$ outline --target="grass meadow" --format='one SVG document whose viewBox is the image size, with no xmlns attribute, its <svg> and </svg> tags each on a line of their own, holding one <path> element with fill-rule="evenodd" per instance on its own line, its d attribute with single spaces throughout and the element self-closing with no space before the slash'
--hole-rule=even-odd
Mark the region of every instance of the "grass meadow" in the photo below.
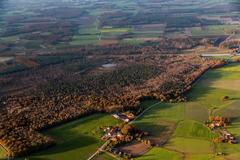
<svg viewBox="0 0 240 160">
<path fill-rule="evenodd" d="M 150 110 L 140 119 L 135 123 L 136 126 L 156 134 L 161 134 L 166 126 L 163 125 L 163 121 L 172 121 L 177 124 L 177 126 L 172 136 L 166 145 L 161 148 L 155 147 L 150 151 L 141 157 L 136 159 L 139 160 L 151 159 L 164 160 L 176 160 L 180 159 L 189 160 L 223 160 L 227 158 L 233 160 L 238 160 L 240 157 L 240 145 L 225 144 L 219 143 L 213 143 L 212 139 L 218 135 L 213 132 L 204 125 L 204 121 L 207 121 L 209 115 L 218 115 L 231 118 L 235 118 L 233 122 L 227 129 L 236 136 L 240 141 L 240 87 L 238 82 L 240 79 L 240 69 L 239 65 L 230 65 L 214 70 L 208 71 L 187 95 L 189 102 L 184 103 L 164 104 L 159 104 Z M 222 96 L 229 96 L 230 100 L 222 100 Z M 218 152 L 224 153 L 225 156 L 217 156 Z M 144 105 L 148 104 L 144 101 Z"/>
<path fill-rule="evenodd" d="M 118 121 L 114 119 L 109 115 L 105 114 L 97 114 L 91 116 L 62 125 L 61 126 L 50 129 L 43 133 L 55 139 L 57 144 L 54 146 L 46 150 L 32 155 L 29 159 L 34 159 L 38 160 L 42 159 L 47 160 L 64 160 L 69 159 L 73 160 L 86 159 L 93 153 L 97 150 L 97 148 L 103 144 L 103 141 L 100 140 L 101 134 L 99 127 L 111 125 L 118 123 Z"/>
</svg>

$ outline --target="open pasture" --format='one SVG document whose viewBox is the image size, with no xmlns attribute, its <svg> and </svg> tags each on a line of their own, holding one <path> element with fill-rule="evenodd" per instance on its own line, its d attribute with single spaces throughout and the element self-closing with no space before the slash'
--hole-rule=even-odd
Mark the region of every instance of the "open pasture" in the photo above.
<svg viewBox="0 0 240 160">
<path fill-rule="evenodd" d="M 240 118 L 240 101 L 238 100 L 236 101 L 235 101 L 229 104 L 222 108 L 219 108 L 221 109 L 215 111 L 214 113 L 215 115 L 219 115 L 225 117 L 231 118 L 233 119 Z"/>
<path fill-rule="evenodd" d="M 160 104 L 155 106 L 144 114 L 144 116 L 140 118 L 136 121 L 134 123 L 135 126 L 141 129 L 149 132 L 152 134 L 157 136 L 161 134 L 167 126 L 164 124 L 166 124 L 165 121 L 169 121 L 173 123 L 175 123 L 178 121 L 183 119 L 184 117 L 184 105 L 182 104 L 177 104 L 179 105 L 173 104 Z"/>
<path fill-rule="evenodd" d="M 185 104 L 185 118 L 188 119 L 197 121 L 202 122 L 206 121 L 206 119 L 207 121 L 209 116 L 209 112 L 207 108 L 207 107 L 204 106 L 198 103 L 193 102 L 189 102 Z"/>
<path fill-rule="evenodd" d="M 99 155 L 93 160 L 114 160 L 116 159 L 112 157 L 106 153 L 103 153 Z"/>
<path fill-rule="evenodd" d="M 188 95 L 189 100 L 193 102 L 196 102 L 204 106 L 212 109 L 216 108 L 220 108 L 223 107 L 240 98 L 240 92 L 238 88 L 235 87 L 239 85 L 238 82 L 240 75 L 239 69 L 239 65 L 231 65 L 225 67 L 209 71 L 209 72 L 202 76 L 201 80 L 192 90 Z M 228 96 L 231 98 L 228 100 L 224 101 L 221 97 Z"/>
<path fill-rule="evenodd" d="M 233 31 L 237 29 L 240 29 L 240 25 L 207 25 L 209 26 L 199 27 L 195 27 L 191 28 L 192 36 L 201 36 L 218 35 L 230 35 L 232 32 Z"/>
<path fill-rule="evenodd" d="M 119 122 L 114 119 L 109 115 L 105 114 L 97 114 L 92 116 L 91 116 L 78 120 L 50 129 L 43 133 L 50 136 L 55 139 L 56 145 L 52 147 L 45 151 L 40 152 L 32 155 L 29 159 L 40 159 L 57 160 L 55 159 L 62 160 L 69 159 L 74 160 L 78 160 L 81 156 L 81 159 L 87 159 L 91 154 L 95 152 L 97 148 L 103 144 L 103 141 L 99 140 L 102 134 L 99 128 L 104 126 L 113 125 Z"/>
<path fill-rule="evenodd" d="M 214 152 L 214 146 L 212 142 L 205 140 L 196 139 L 186 138 L 182 138 L 176 137 L 178 138 L 172 138 L 165 147 L 168 149 L 177 151 L 181 153 L 194 154 L 210 154 Z"/>
<path fill-rule="evenodd" d="M 179 153 L 172 151 L 162 148 L 159 148 L 155 147 L 151 149 L 148 153 L 141 157 L 135 159 L 138 160 L 151 160 L 149 159 L 154 160 L 180 160 L 182 159 L 182 155 Z"/>
<path fill-rule="evenodd" d="M 211 130 L 202 123 L 194 121 L 188 120 L 183 121 L 179 122 L 174 134 L 175 137 L 181 137 L 192 138 L 201 139 L 210 140 L 216 136 Z"/>
<path fill-rule="evenodd" d="M 239 104 L 240 92 L 237 81 L 238 81 L 240 72 L 239 65 L 229 65 L 222 68 L 211 70 L 204 74 L 199 81 L 187 95 L 190 101 L 191 102 L 172 104 L 162 104 L 153 108 L 144 115 L 139 121 L 152 121 L 151 125 L 159 122 L 159 118 L 169 111 L 173 110 L 174 107 L 178 112 L 174 118 L 170 116 L 169 117 L 177 123 L 177 126 L 174 133 L 168 142 L 164 147 L 170 151 L 172 156 L 176 154 L 184 154 L 184 160 L 225 160 L 225 158 L 233 160 L 238 160 L 240 156 L 239 144 L 235 145 L 218 143 L 216 144 L 212 142 L 212 139 L 218 135 L 204 125 L 204 121 L 208 120 L 208 116 L 213 114 L 231 118 L 235 121 L 226 128 L 235 135 L 238 140 L 240 140 L 240 115 Z M 162 156 L 156 151 L 160 148 L 154 147 L 153 149 L 141 157 L 140 158 L 147 159 L 151 152 L 155 151 L 154 156 Z M 152 128 L 148 131 L 156 133 L 162 133 L 167 127 L 158 127 L 159 132 L 156 132 L 156 129 L 150 130 L 154 127 L 145 126 L 145 129 Z M 229 100 L 223 100 L 222 96 L 230 96 Z M 218 152 L 226 154 L 224 156 L 216 156 Z M 136 125 L 137 123 L 141 129 L 141 124 L 137 120 Z M 226 88 L 222 88 L 223 85 Z M 163 106 L 163 109 L 159 108 Z M 164 110 L 163 114 L 161 110 Z M 178 109 L 175 108 L 177 105 Z"/>
</svg>

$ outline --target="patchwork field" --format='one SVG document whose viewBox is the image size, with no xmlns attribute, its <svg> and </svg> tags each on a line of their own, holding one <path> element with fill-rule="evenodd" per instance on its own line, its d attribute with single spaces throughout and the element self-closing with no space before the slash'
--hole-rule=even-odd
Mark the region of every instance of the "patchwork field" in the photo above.
<svg viewBox="0 0 240 160">
<path fill-rule="evenodd" d="M 237 160 L 240 158 L 239 150 L 239 144 L 235 145 L 229 144 L 215 143 L 211 140 L 218 135 L 204 125 L 204 121 L 208 120 L 208 116 L 213 114 L 231 118 L 235 118 L 233 122 L 227 129 L 236 136 L 239 141 L 240 139 L 240 96 L 240 92 L 237 81 L 239 80 L 240 74 L 239 65 L 230 65 L 222 68 L 209 71 L 205 74 L 197 84 L 193 87 L 192 91 L 188 94 L 189 102 L 174 104 L 159 104 L 150 110 L 140 119 L 135 124 L 137 127 L 142 128 L 157 136 L 161 134 L 168 127 L 163 125 L 163 121 L 169 120 L 175 122 L 177 126 L 167 144 L 162 148 L 154 147 L 150 152 L 137 159 L 147 159 L 151 157 L 150 159 L 165 160 L 176 160 L 180 159 L 189 160 L 222 160 L 226 159 Z M 222 96 L 230 96 L 229 100 L 223 100 Z M 225 156 L 217 156 L 217 153 L 223 153 Z M 145 106 L 148 102 L 144 102 Z M 222 86 L 225 86 L 224 90 Z"/>
<path fill-rule="evenodd" d="M 210 26 L 200 27 L 195 27 L 191 28 L 191 32 L 193 36 L 202 36 L 219 35 L 230 35 L 232 32 L 233 31 L 239 28 L 240 28 L 240 26 L 238 25 L 208 25 Z"/>
<path fill-rule="evenodd" d="M 101 45 L 105 44 L 104 40 L 112 40 L 120 43 L 125 42 L 123 39 L 127 38 L 131 40 L 129 44 L 136 45 L 140 43 L 132 43 L 139 38 L 156 38 L 164 36 L 176 37 L 180 35 L 198 37 L 210 36 L 229 35 L 234 31 L 240 29 L 239 19 L 239 1 L 227 0 L 228 1 L 205 0 L 193 1 L 189 0 L 157 1 L 153 0 L 127 1 L 123 0 L 115 1 L 103 0 L 89 1 L 85 0 L 81 1 L 63 1 L 55 4 L 54 0 L 36 2 L 32 2 L 32 7 L 29 6 L 27 1 L 21 1 L 17 7 L 15 0 L 8 2 L 2 2 L 4 12 L 0 13 L 0 18 L 4 19 L 1 23 L 0 33 L 1 35 L 0 42 L 13 45 L 12 50 L 24 52 L 28 49 L 41 49 L 43 44 L 51 48 L 57 47 L 61 45 L 65 46 L 70 45 L 72 47 L 88 45 Z M 26 17 L 27 20 L 18 17 Z"/>
</svg>

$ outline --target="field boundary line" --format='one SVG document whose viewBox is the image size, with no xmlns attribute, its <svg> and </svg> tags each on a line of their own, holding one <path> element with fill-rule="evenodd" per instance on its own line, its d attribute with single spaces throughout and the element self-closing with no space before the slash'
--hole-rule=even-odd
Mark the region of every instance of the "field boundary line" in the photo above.
<svg viewBox="0 0 240 160">
<path fill-rule="evenodd" d="M 142 114 L 141 112 L 137 117 L 136 116 L 134 120 L 129 123 L 130 124 L 131 124 L 144 115 L 144 113 L 148 111 L 157 105 L 161 103 L 162 102 L 158 102 L 150 106 L 143 111 L 142 110 Z"/>
<path fill-rule="evenodd" d="M 206 74 L 211 70 L 213 69 L 211 68 L 208 69 L 201 75 L 192 83 L 192 87 L 191 88 L 195 87 L 203 78 L 205 74 Z"/>
</svg>

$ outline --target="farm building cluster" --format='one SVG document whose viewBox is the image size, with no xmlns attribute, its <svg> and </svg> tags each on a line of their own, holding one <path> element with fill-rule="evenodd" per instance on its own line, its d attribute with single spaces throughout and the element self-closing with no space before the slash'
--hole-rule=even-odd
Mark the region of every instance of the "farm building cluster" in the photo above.
<svg viewBox="0 0 240 160">
<path fill-rule="evenodd" d="M 238 141 L 235 136 L 226 130 L 227 125 L 230 123 L 230 120 L 226 118 L 218 116 L 210 116 L 208 122 L 207 120 L 206 124 L 210 129 L 215 130 L 213 129 L 218 129 L 217 132 L 217 133 L 221 134 L 219 135 L 221 136 L 213 140 L 216 142 L 223 143 L 237 144 L 238 142 Z"/>
<path fill-rule="evenodd" d="M 207 120 L 206 124 L 210 129 L 214 129 L 222 127 L 226 127 L 227 125 L 227 123 L 228 125 L 230 121 L 229 119 L 218 116 L 210 116 L 208 122 Z"/>
<path fill-rule="evenodd" d="M 101 139 L 104 141 L 111 140 L 119 138 L 120 140 L 122 137 L 122 135 L 119 128 L 117 127 L 108 127 L 104 129 L 105 134 L 106 133 Z"/>
<path fill-rule="evenodd" d="M 233 144 L 237 144 L 238 142 L 238 141 L 234 135 L 233 135 L 226 130 L 221 130 L 223 131 L 220 131 L 221 136 L 218 138 L 218 142 L 227 143 Z"/>
<path fill-rule="evenodd" d="M 103 128 L 103 130 L 105 133 L 105 134 L 101 139 L 104 141 L 108 142 L 108 145 L 103 149 L 106 151 L 111 153 L 112 154 L 122 157 L 130 157 L 132 156 L 128 154 L 130 153 L 126 153 L 120 149 L 121 146 L 127 143 L 136 142 L 140 142 L 144 141 L 144 137 L 148 135 L 148 132 L 144 132 L 138 129 L 126 122 L 124 122 L 118 125 Z"/>
<path fill-rule="evenodd" d="M 104 128 L 104 132 L 106 133 L 101 139 L 105 141 L 110 140 L 118 141 L 116 140 L 120 139 L 120 141 L 123 137 L 123 136 L 121 132 L 121 127 L 117 126 L 112 126 L 114 127 L 108 127 Z M 116 113 L 112 115 L 115 118 L 122 121 L 127 125 L 127 123 L 133 120 L 134 120 L 135 116 L 133 113 L 129 112 L 124 112 L 126 113 Z M 129 126 L 130 128 L 130 125 Z"/>
</svg>

